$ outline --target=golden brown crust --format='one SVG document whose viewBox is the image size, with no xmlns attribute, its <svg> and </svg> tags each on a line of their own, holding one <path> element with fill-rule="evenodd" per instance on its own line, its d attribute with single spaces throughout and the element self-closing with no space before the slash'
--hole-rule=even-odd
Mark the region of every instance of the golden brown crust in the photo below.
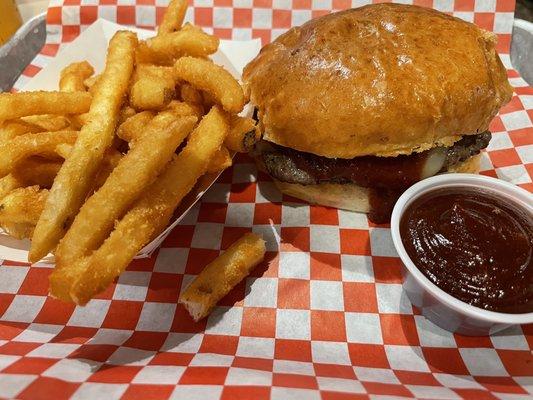
<svg viewBox="0 0 533 400">
<path fill-rule="evenodd" d="M 258 108 L 265 139 L 295 149 L 329 157 L 351 158 L 363 155 L 392 156 L 426 150 L 440 144 L 449 146 L 461 136 L 484 131 L 501 106 L 510 100 L 512 92 L 503 66 L 495 50 L 495 36 L 469 23 L 433 10 L 414 6 L 378 4 L 327 15 L 290 30 L 262 50 L 259 56 L 245 68 L 243 78 L 252 103 Z"/>
</svg>

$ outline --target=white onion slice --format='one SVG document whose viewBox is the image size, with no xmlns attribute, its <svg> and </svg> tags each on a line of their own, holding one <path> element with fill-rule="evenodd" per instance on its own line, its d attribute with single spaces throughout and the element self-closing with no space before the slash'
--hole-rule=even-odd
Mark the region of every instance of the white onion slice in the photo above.
<svg viewBox="0 0 533 400">
<path fill-rule="evenodd" d="M 429 150 L 429 154 L 421 171 L 421 179 L 436 175 L 442 168 L 446 160 L 446 149 L 442 147 L 439 147 Z"/>
</svg>

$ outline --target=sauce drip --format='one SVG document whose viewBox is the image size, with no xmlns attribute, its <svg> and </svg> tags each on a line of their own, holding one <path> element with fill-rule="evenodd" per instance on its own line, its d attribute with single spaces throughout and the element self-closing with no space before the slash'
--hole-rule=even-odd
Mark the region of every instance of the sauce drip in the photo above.
<svg viewBox="0 0 533 400">
<path fill-rule="evenodd" d="M 394 157 L 363 156 L 350 159 L 332 159 L 277 146 L 275 147 L 290 155 L 292 160 L 299 169 L 309 174 L 319 182 L 335 182 L 339 183 L 352 182 L 360 186 L 368 188 L 370 210 L 368 216 L 373 223 L 380 224 L 389 222 L 394 205 L 403 192 L 409 187 L 423 178 L 422 173 L 429 152 L 416 153 Z"/>
<path fill-rule="evenodd" d="M 421 173 L 430 152 L 416 153 L 394 157 L 363 156 L 350 159 L 334 158 L 328 158 L 279 146 L 275 146 L 278 150 L 288 155 L 298 168 L 308 173 L 318 182 L 352 182 L 364 187 L 373 187 L 387 189 L 397 189 L 401 192 L 421 179 Z"/>
<path fill-rule="evenodd" d="M 447 293 L 469 304 L 488 310 L 513 314 L 533 312 L 533 216 L 507 200 L 489 192 L 476 189 L 462 187 L 441 189 L 428 193 L 415 200 L 406 210 L 400 223 L 400 230 L 403 244 L 410 258 L 421 272 L 431 281 Z"/>
</svg>

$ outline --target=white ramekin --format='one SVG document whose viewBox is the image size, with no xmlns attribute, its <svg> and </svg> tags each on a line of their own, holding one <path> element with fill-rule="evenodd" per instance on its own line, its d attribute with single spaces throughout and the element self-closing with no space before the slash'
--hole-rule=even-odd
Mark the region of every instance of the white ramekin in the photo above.
<svg viewBox="0 0 533 400">
<path fill-rule="evenodd" d="M 533 312 L 521 314 L 511 314 L 488 311 L 468 304 L 448 294 L 430 281 L 414 264 L 408 255 L 402 243 L 400 232 L 400 221 L 405 210 L 414 200 L 423 194 L 438 188 L 451 187 L 459 187 L 478 188 L 490 191 L 515 203 L 533 214 L 533 195 L 527 191 L 510 183 L 494 178 L 480 175 L 455 173 L 434 176 L 421 181 L 414 185 L 404 192 L 395 205 L 391 220 L 391 232 L 394 245 L 403 263 L 403 287 L 412 304 L 419 308 L 424 316 L 437 325 L 449 331 L 471 336 L 486 335 L 502 330 L 512 325 L 533 323 Z"/>
</svg>

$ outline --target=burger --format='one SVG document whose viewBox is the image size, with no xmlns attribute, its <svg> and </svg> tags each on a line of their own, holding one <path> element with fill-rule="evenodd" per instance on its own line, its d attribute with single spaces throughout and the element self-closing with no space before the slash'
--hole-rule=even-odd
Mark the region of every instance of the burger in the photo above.
<svg viewBox="0 0 533 400">
<path fill-rule="evenodd" d="M 490 142 L 489 124 L 500 108 L 510 100 L 512 93 L 505 70 L 495 49 L 496 36 L 470 23 L 428 8 L 395 4 L 377 4 L 330 14 L 291 29 L 261 50 L 260 54 L 245 67 L 243 75 L 244 87 L 254 108 L 262 138 L 256 145 L 253 154 L 260 168 L 269 174 L 283 193 L 317 204 L 368 213 L 371 220 L 380 223 L 389 220 L 394 203 L 404 190 L 421 179 L 445 172 L 478 172 L 479 154 Z"/>
</svg>

